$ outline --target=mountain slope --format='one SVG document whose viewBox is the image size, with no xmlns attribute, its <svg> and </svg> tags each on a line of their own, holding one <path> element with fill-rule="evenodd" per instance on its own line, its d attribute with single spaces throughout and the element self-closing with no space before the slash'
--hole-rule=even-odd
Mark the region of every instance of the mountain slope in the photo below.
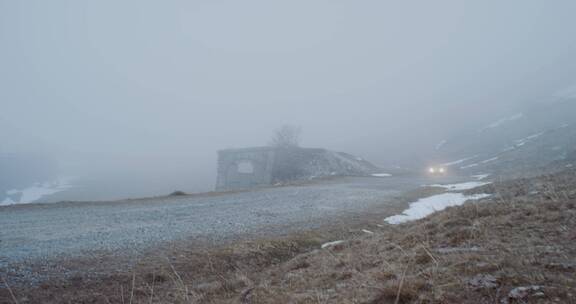
<svg viewBox="0 0 576 304">
<path fill-rule="evenodd" d="M 509 174 L 513 172 L 521 174 L 529 173 L 537 168 L 547 168 L 573 165 L 576 148 L 576 98 L 569 97 L 556 100 L 552 102 L 542 103 L 525 108 L 521 113 L 515 113 L 485 125 L 476 131 L 468 133 L 447 141 L 436 150 L 436 158 L 453 171 L 466 174 L 483 173 Z"/>
</svg>

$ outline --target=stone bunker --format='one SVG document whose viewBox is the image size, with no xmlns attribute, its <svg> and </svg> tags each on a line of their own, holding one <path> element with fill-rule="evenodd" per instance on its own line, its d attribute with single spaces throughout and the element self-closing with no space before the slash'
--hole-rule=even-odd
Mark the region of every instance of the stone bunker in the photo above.
<svg viewBox="0 0 576 304">
<path fill-rule="evenodd" d="M 379 168 L 361 158 L 346 153 L 330 151 L 325 149 L 292 147 L 252 147 L 254 148 L 231 149 L 222 150 L 218 152 L 218 175 L 216 187 L 216 191 L 228 191 L 261 187 L 301 180 L 309 180 L 329 176 L 367 176 L 380 172 Z"/>
</svg>

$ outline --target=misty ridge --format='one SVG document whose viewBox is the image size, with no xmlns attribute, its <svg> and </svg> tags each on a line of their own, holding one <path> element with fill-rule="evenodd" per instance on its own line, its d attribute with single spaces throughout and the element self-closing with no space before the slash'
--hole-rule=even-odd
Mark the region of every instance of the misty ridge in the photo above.
<svg viewBox="0 0 576 304">
<path fill-rule="evenodd" d="M 576 157 L 576 1 L 362 1 L 134 1 L 7 1 L 0 0 L 0 303 L 54 303 L 348 303 L 369 304 L 392 303 L 575 303 Z"/>
</svg>

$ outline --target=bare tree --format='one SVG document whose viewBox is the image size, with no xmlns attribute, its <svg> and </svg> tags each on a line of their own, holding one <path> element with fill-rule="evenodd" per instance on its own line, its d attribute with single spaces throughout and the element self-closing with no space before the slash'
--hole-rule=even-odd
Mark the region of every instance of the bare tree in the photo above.
<svg viewBox="0 0 576 304">
<path fill-rule="evenodd" d="M 296 147 L 300 145 L 300 140 L 301 128 L 297 126 L 289 125 L 283 125 L 274 131 L 274 133 L 270 141 L 270 146 L 279 147 Z"/>
</svg>

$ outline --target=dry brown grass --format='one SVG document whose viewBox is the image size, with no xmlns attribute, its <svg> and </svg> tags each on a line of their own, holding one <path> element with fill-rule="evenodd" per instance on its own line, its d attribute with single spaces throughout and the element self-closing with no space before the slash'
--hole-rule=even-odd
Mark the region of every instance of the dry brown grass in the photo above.
<svg viewBox="0 0 576 304">
<path fill-rule="evenodd" d="M 521 299 L 509 299 L 511 303 L 515 301 L 519 303 L 574 303 L 576 295 L 576 202 L 573 192 L 575 185 L 573 175 L 559 175 L 494 186 L 495 201 L 472 204 L 451 208 L 420 221 L 396 227 L 387 227 L 377 234 L 349 241 L 344 247 L 317 252 L 305 258 L 310 267 L 295 273 L 279 267 L 269 270 L 268 277 L 274 278 L 273 273 L 281 273 L 265 287 L 253 291 L 253 303 L 291 302 L 296 303 L 317 303 L 313 296 L 318 290 L 322 290 L 327 303 L 497 303 L 508 300 L 509 291 L 518 286 L 543 286 L 543 294 L 528 295 Z M 483 284 L 471 284 L 477 278 L 494 278 Z M 533 192 L 534 184 L 539 190 Z M 519 194 L 520 189 L 526 194 Z"/>
<path fill-rule="evenodd" d="M 388 303 L 576 303 L 576 174 L 569 172 L 539 178 L 501 182 L 478 190 L 495 194 L 490 199 L 447 209 L 422 220 L 397 226 L 388 225 L 370 226 L 375 234 L 334 232 L 303 233 L 279 239 L 250 241 L 209 249 L 180 248 L 141 260 L 133 272 L 98 279 L 55 282 L 27 289 L 14 289 L 14 299 L 8 291 L 0 289 L 0 303 L 82 303 L 347 303 L 371 304 Z M 323 241 L 347 237 L 346 242 L 319 250 Z M 541 286 L 526 291 L 515 298 L 514 287 Z"/>
</svg>

